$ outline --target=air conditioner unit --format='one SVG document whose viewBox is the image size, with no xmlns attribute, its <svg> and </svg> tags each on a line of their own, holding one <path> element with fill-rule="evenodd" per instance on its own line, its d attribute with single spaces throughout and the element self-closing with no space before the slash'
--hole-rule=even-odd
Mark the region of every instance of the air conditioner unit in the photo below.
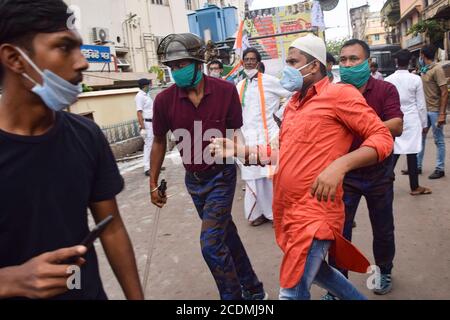
<svg viewBox="0 0 450 320">
<path fill-rule="evenodd" d="M 100 42 L 101 43 L 105 43 L 110 42 L 109 34 L 109 30 L 106 28 L 95 27 L 94 29 L 93 27 L 93 42 L 96 43 Z"/>
</svg>

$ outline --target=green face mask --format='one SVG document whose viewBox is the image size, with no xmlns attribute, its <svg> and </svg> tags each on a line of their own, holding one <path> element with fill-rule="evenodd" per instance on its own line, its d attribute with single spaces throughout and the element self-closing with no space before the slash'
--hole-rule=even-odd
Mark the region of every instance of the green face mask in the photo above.
<svg viewBox="0 0 450 320">
<path fill-rule="evenodd" d="M 195 63 L 191 63 L 185 67 L 178 70 L 172 71 L 172 75 L 177 86 L 181 88 L 192 88 L 198 85 L 203 77 L 203 73 L 197 69 L 197 64 Z"/>
<path fill-rule="evenodd" d="M 339 71 L 340 69 L 340 76 L 342 82 L 354 85 L 358 89 L 362 87 L 369 79 L 370 75 L 370 71 L 368 59 L 358 65 L 350 67 L 344 67 L 340 66 Z"/>
</svg>

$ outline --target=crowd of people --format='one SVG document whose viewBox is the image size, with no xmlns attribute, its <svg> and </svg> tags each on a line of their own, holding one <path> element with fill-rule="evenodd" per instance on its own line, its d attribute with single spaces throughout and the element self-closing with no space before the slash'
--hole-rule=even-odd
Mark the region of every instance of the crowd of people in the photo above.
<svg viewBox="0 0 450 320">
<path fill-rule="evenodd" d="M 429 179 L 445 177 L 445 148 L 444 129 L 448 99 L 447 81 L 442 67 L 434 61 L 436 48 L 430 44 L 420 51 L 420 76 L 407 71 L 412 55 L 407 49 L 395 54 L 398 70 L 384 80 L 370 56 L 369 46 L 363 41 L 354 38 L 344 43 L 337 60 L 326 52 L 325 41 L 311 33 L 300 37 L 290 45 L 281 80 L 265 73 L 260 52 L 254 48 L 247 48 L 242 55 L 243 79 L 236 84 L 222 79 L 224 66 L 218 59 L 209 63 L 205 75 L 204 42 L 194 34 L 171 34 L 161 41 L 157 52 L 160 62 L 170 68 L 175 83 L 152 99 L 149 94 L 151 82 L 143 78 L 139 82 L 140 90 L 136 97 L 137 117 L 144 141 L 144 174 L 149 177 L 151 203 L 162 208 L 169 200 L 160 190 L 160 176 L 167 149 L 167 133 L 175 135 L 185 170 L 185 183 L 201 222 L 201 251 L 215 281 L 221 300 L 265 300 L 269 296 L 255 272 L 231 215 L 239 170 L 245 185 L 244 215 L 252 227 L 272 222 L 275 239 L 283 254 L 280 264 L 280 300 L 309 300 L 312 283 L 327 290 L 324 300 L 368 300 L 348 279 L 348 271 L 366 273 L 371 263 L 352 241 L 352 230 L 361 197 L 366 199 L 373 235 L 373 250 L 379 281 L 373 292 L 381 296 L 392 291 L 395 250 L 394 217 L 394 169 L 400 155 L 406 154 L 412 196 L 431 194 L 431 189 L 419 184 L 427 132 L 431 127 L 438 151 L 435 170 Z M 0 245 L 0 298 L 107 299 L 100 277 L 95 250 L 78 245 L 88 232 L 87 208 L 97 223 L 112 214 L 113 221 L 100 237 L 106 254 L 127 299 L 144 299 L 132 245 L 121 217 L 115 198 L 124 185 L 110 148 L 101 130 L 91 120 L 63 111 L 78 99 L 82 74 L 89 67 L 80 50 L 81 40 L 77 33 L 67 28 L 68 8 L 62 0 L 0 0 L 0 79 L 3 89 L 0 105 L 0 177 L 1 200 L 0 233 Z M 82 289 L 68 290 L 67 270 L 72 264 L 82 269 Z M 339 66 L 339 79 L 330 71 L 336 62 Z"/>
<path fill-rule="evenodd" d="M 235 157 L 245 184 L 244 212 L 251 225 L 258 226 L 269 221 L 273 223 L 277 241 L 284 254 L 280 275 L 280 299 L 308 299 L 311 284 L 315 282 L 329 291 L 322 299 L 366 299 L 347 280 L 349 270 L 366 272 L 369 262 L 351 243 L 354 220 L 361 197 L 366 198 L 373 234 L 373 252 L 379 273 L 379 285 L 373 290 L 375 294 L 384 295 L 392 290 L 392 275 L 395 247 L 393 202 L 394 196 L 394 168 L 400 154 L 407 154 L 412 195 L 430 194 L 431 190 L 418 184 L 417 170 L 419 165 L 417 155 L 425 138 L 422 134 L 430 124 L 425 109 L 431 111 L 436 92 L 442 92 L 438 101 L 440 115 L 446 115 L 447 88 L 439 77 L 443 75 L 442 67 L 425 58 L 436 53 L 432 45 L 422 48 L 421 55 L 429 70 L 436 69 L 439 76 L 433 76 L 423 67 L 421 77 L 407 71 L 412 55 L 406 50 L 399 51 L 395 56 L 399 70 L 384 81 L 375 62 L 370 63 L 370 48 L 363 40 L 351 39 L 344 44 L 339 55 L 339 82 L 330 71 L 336 59 L 327 53 L 323 40 L 311 34 L 297 39 L 291 46 L 281 80 L 259 71 L 258 66 L 261 62 L 261 55 L 255 48 L 248 48 L 243 54 L 244 79 L 237 84 L 233 100 L 221 106 L 223 113 L 218 113 L 215 108 L 216 95 L 221 97 L 215 85 L 227 86 L 224 81 L 205 76 L 198 80 L 198 84 L 179 81 L 171 89 L 181 92 L 167 92 L 156 97 L 154 128 L 162 138 L 171 130 L 191 128 L 195 119 L 214 119 L 219 124 L 216 128 L 225 136 L 225 129 L 234 129 L 234 138 L 217 138 L 209 147 L 215 158 Z M 204 167 L 198 172 L 186 164 L 187 184 L 202 221 L 202 251 L 213 274 L 220 268 L 224 270 L 235 269 L 230 275 L 229 284 L 236 283 L 243 275 L 239 265 L 231 266 L 227 263 L 236 255 L 236 245 L 228 246 L 226 232 L 230 223 L 235 232 L 228 195 L 234 195 L 234 186 L 227 194 L 222 193 L 225 204 L 220 205 L 214 185 L 221 186 L 228 170 L 233 170 L 233 179 L 230 184 L 235 185 L 234 164 L 228 164 L 221 167 L 216 164 Z M 186 46 L 184 59 L 162 60 L 174 72 L 183 74 L 188 66 L 201 72 L 203 63 L 188 56 L 199 49 Z M 158 167 L 164 157 L 165 146 L 157 146 L 152 160 L 151 189 L 156 188 L 159 175 Z M 225 257 L 222 265 L 208 263 L 213 252 L 203 243 L 213 235 L 215 245 L 220 246 L 219 256 Z M 191 117 L 179 121 L 170 108 L 181 108 L 195 112 Z M 227 218 L 216 219 L 212 230 L 211 213 L 218 204 L 222 207 Z M 208 190 L 200 199 L 198 189 L 190 189 L 189 183 L 191 175 L 195 176 L 197 185 Z M 161 57 L 170 56 L 170 41 L 182 41 L 174 35 L 159 53 Z M 209 63 L 209 69 L 217 79 L 222 66 L 216 61 Z M 223 286 L 223 278 L 215 276 L 221 297 L 232 290 Z M 430 180 L 444 176 L 442 167 L 439 162 Z M 153 193 L 153 203 L 162 206 L 166 200 Z M 427 85 L 434 88 L 433 97 L 428 97 L 423 88 Z M 194 146 L 183 145 L 181 150 L 194 150 Z M 255 291 L 257 297 L 263 297 L 265 293 Z M 242 126 L 233 121 L 241 117 Z M 164 124 L 164 130 L 159 132 L 159 124 Z M 441 129 L 443 124 L 435 122 L 435 126 Z M 324 261 L 330 251 L 329 264 Z M 194 161 L 195 154 L 191 154 L 190 160 Z M 192 72 L 185 76 L 191 80 Z M 206 174 L 215 178 L 202 178 Z"/>
</svg>

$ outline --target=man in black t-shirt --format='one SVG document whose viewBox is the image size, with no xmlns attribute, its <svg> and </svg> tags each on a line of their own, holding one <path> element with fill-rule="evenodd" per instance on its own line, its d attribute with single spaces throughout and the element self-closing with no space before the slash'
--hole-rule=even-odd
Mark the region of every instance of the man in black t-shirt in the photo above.
<svg viewBox="0 0 450 320">
<path fill-rule="evenodd" d="M 90 120 L 62 111 L 77 100 L 83 71 L 87 69 L 88 65 L 80 50 L 81 40 L 78 34 L 69 28 L 71 17 L 63 0 L 0 0 L 0 81 L 4 91 L 0 101 L 0 298 L 103 299 L 107 299 L 100 277 L 97 258 L 95 251 L 78 245 L 89 232 L 88 223 L 88 207 L 97 223 L 111 214 L 114 218 L 101 237 L 103 247 L 127 299 L 142 299 L 143 296 L 132 246 L 118 209 L 115 197 L 122 190 L 124 185 L 110 148 L 100 128 Z M 67 261 L 72 258 L 76 261 L 73 266 L 69 266 Z M 72 278 L 73 272 L 79 272 L 77 276 Z"/>
</svg>

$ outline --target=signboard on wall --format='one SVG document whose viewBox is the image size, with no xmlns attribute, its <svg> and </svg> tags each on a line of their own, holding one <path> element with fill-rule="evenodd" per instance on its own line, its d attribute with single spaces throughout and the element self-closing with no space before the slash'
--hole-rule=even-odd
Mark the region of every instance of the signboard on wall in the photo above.
<svg viewBox="0 0 450 320">
<path fill-rule="evenodd" d="M 313 1 L 306 1 L 296 4 L 288 6 L 246 11 L 244 25 L 247 33 L 251 38 L 270 35 L 307 30 L 312 28 L 311 17 Z M 293 34 L 279 37 L 265 38 L 257 40 L 251 40 L 251 46 L 256 47 L 262 55 L 263 60 L 284 59 L 290 45 L 301 34 Z"/>
<path fill-rule="evenodd" d="M 90 63 L 110 63 L 111 61 L 111 48 L 107 46 L 85 45 L 84 44 L 81 48 L 82 53 L 88 61 Z"/>
</svg>

